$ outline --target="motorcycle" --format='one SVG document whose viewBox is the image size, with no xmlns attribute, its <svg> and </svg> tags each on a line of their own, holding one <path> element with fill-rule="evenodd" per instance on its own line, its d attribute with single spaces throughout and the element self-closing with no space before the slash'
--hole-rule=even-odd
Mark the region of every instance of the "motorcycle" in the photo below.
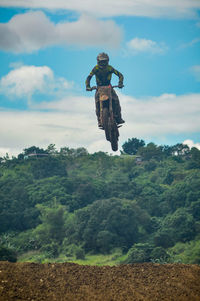
<svg viewBox="0 0 200 301">
<path fill-rule="evenodd" d="M 97 90 L 99 94 L 100 112 L 100 120 L 102 127 L 102 128 L 105 132 L 105 136 L 107 141 L 111 142 L 111 147 L 113 151 L 117 151 L 118 149 L 118 144 L 119 132 L 118 128 L 122 126 L 121 125 L 117 125 L 114 115 L 113 110 L 112 89 L 113 88 L 118 87 L 118 84 L 117 86 L 113 86 L 109 85 L 110 86 L 101 86 L 97 87 L 95 86 L 90 89 L 93 90 Z"/>
</svg>

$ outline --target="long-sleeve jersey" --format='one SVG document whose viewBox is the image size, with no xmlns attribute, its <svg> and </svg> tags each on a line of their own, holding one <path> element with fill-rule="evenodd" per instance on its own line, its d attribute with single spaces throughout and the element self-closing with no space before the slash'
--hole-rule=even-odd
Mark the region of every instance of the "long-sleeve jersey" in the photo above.
<svg viewBox="0 0 200 301">
<path fill-rule="evenodd" d="M 100 68 L 97 64 L 92 70 L 87 78 L 85 84 L 86 82 L 86 87 L 90 87 L 90 81 L 94 74 L 96 78 L 96 79 L 97 86 L 105 86 L 110 85 L 111 78 L 113 73 L 119 77 L 119 84 L 123 84 L 123 75 L 118 71 L 112 67 L 113 66 L 108 65 L 104 68 Z"/>
</svg>

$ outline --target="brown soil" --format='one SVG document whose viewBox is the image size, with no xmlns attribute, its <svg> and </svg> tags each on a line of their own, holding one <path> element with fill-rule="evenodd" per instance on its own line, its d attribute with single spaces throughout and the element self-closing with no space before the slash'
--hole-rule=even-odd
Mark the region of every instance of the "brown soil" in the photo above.
<svg viewBox="0 0 200 301">
<path fill-rule="evenodd" d="M 46 300 L 51 301 L 55 300 L 64 301 L 64 300 L 71 301 L 131 301 L 147 300 L 152 301 L 159 300 L 188 300 L 200 300 L 200 266 L 196 265 L 170 264 L 164 264 L 164 265 L 148 263 L 142 264 L 124 265 L 111 267 L 107 266 L 100 267 L 96 266 L 81 266 L 73 263 L 51 264 L 21 263 L 16 263 L 0 262 L 0 301 L 15 300 Z"/>
</svg>

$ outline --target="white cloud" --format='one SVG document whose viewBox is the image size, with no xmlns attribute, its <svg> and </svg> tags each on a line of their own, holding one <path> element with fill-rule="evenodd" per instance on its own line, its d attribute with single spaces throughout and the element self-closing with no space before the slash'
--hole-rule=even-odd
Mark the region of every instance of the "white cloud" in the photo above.
<svg viewBox="0 0 200 301">
<path fill-rule="evenodd" d="M 47 66 L 30 66 L 22 65 L 11 71 L 6 75 L 0 79 L 0 93 L 6 94 L 7 96 L 17 98 L 28 97 L 28 100 L 35 93 L 40 93 L 45 94 L 52 93 L 55 91 L 65 91 L 71 87 L 72 83 L 68 82 L 67 80 L 63 78 L 55 77 L 53 71 Z"/>
<path fill-rule="evenodd" d="M 1 143 L 0 147 L 16 151 L 17 147 L 20 153 L 24 148 L 34 145 L 41 147 L 46 147 L 51 143 L 55 143 L 58 148 L 65 146 L 76 148 L 82 146 L 87 148 L 90 152 L 101 151 L 111 151 L 110 144 L 105 140 L 103 131 L 98 129 L 96 120 L 94 99 L 91 97 L 83 97 L 77 96 L 64 98 L 59 101 L 48 103 L 43 103 L 34 108 L 35 111 L 23 112 L 0 111 L 0 131 Z M 177 96 L 173 94 L 164 94 L 158 97 L 151 97 L 144 99 L 139 99 L 118 93 L 119 95 L 122 108 L 122 114 L 126 122 L 120 130 L 120 139 L 119 144 L 123 144 L 128 138 L 137 137 L 147 140 L 162 140 L 167 136 L 179 135 L 188 137 L 194 133 L 198 133 L 200 128 L 200 108 L 199 104 L 200 94 L 181 95 Z"/>
<path fill-rule="evenodd" d="M 80 13 L 84 13 L 91 14 L 97 16 L 103 17 L 124 15 L 133 16 L 163 17 L 172 18 L 178 17 L 187 18 L 193 18 L 197 17 L 197 11 L 200 7 L 200 3 L 199 0 L 148 0 L 150 1 L 144 0 L 101 0 L 86 0 L 82 1 L 78 0 L 47 0 L 43 1 L 39 0 L 1 0 L 0 6 L 7 7 L 16 7 L 35 8 L 58 9 L 75 11 Z"/>
<path fill-rule="evenodd" d="M 40 11 L 35 12 L 29 12 L 22 14 L 15 15 L 8 23 L 0 23 L 0 49 L 7 51 L 12 51 L 17 53 L 22 52 L 31 52 L 48 46 L 57 45 L 64 45 L 71 46 L 69 45 L 82 46 L 97 46 L 99 45 L 112 48 L 118 47 L 121 41 L 122 31 L 120 27 L 110 20 L 98 20 L 93 17 L 86 15 L 82 15 L 77 21 L 71 22 L 64 22 L 56 24 L 50 21 L 44 13 Z"/>
<path fill-rule="evenodd" d="M 166 45 L 163 43 L 158 43 L 149 39 L 137 38 L 138 37 L 134 38 L 127 43 L 127 47 L 128 51 L 136 54 L 137 53 L 146 52 L 156 54 L 160 54 L 164 53 L 167 49 Z"/>
<path fill-rule="evenodd" d="M 34 145 L 46 148 L 51 143 L 55 143 L 57 147 L 61 147 L 66 146 L 74 148 L 85 146 L 90 151 L 95 151 L 95 146 L 98 146 L 98 150 L 109 151 L 110 147 L 109 143 L 105 143 L 104 138 L 103 131 L 100 132 L 97 127 L 97 124 L 93 105 L 88 114 L 81 113 L 79 109 L 76 113 L 64 112 L 9 112 L 0 112 L 0 124 L 2 124 L 0 130 L 1 144 L 3 148 L 13 150 L 16 154 L 16 148 L 20 151 L 25 148 Z M 68 103 L 70 109 L 71 103 Z M 103 140 L 104 143 L 98 142 Z M 89 99 L 90 105 L 91 103 L 91 99 Z"/>
<path fill-rule="evenodd" d="M 194 141 L 189 139 L 186 140 L 182 143 L 185 144 L 189 146 L 189 148 L 195 147 L 200 150 L 200 143 L 194 143 Z"/>
<path fill-rule="evenodd" d="M 15 153 L 14 149 L 7 148 L 1 147 L 0 148 L 0 157 L 2 157 L 6 156 L 6 154 L 12 153 L 13 155 L 17 155 L 17 153 Z"/>
<path fill-rule="evenodd" d="M 121 100 L 125 117 L 128 122 L 125 134 L 127 138 L 133 136 L 133 132 L 135 137 L 142 137 L 148 140 L 153 138 L 164 137 L 168 135 L 188 134 L 195 132 L 199 132 L 200 126 L 200 108 L 199 104 L 200 94 L 183 95 L 179 96 L 172 94 L 163 94 L 162 96 L 145 99 L 134 99 L 134 98 L 122 95 Z"/>
<path fill-rule="evenodd" d="M 200 65 L 195 65 L 191 67 L 190 70 L 198 82 L 199 80 L 200 82 Z"/>
<path fill-rule="evenodd" d="M 180 46 L 179 48 L 185 48 L 192 47 L 197 44 L 200 43 L 200 38 L 196 38 L 188 42 L 181 45 Z"/>
</svg>

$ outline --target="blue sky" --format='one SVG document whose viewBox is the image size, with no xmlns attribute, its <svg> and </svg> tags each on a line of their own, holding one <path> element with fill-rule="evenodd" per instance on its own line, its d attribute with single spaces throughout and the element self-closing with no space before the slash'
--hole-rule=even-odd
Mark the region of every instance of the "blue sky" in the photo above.
<svg viewBox="0 0 200 301">
<path fill-rule="evenodd" d="M 97 126 L 94 104 L 94 93 L 85 92 L 85 79 L 95 64 L 97 53 L 104 51 L 110 55 L 110 64 L 124 75 L 124 88 L 117 92 L 120 98 L 123 117 L 127 122 L 120 130 L 120 146 L 129 138 L 135 137 L 160 144 L 170 144 L 183 143 L 200 148 L 200 0 L 143 0 L 139 2 L 135 0 L 87 0 L 83 1 L 73 0 L 44 1 L 34 0 L 0 0 L 0 124 L 0 156 L 7 154 L 16 155 L 24 149 L 33 145 L 45 148 L 51 143 L 55 143 L 58 149 L 64 146 L 76 148 L 85 147 L 89 152 L 104 151 L 110 152 L 110 146 Z M 113 76 L 112 84 L 117 84 L 117 78 Z M 93 78 L 92 84 L 96 84 Z"/>
</svg>

